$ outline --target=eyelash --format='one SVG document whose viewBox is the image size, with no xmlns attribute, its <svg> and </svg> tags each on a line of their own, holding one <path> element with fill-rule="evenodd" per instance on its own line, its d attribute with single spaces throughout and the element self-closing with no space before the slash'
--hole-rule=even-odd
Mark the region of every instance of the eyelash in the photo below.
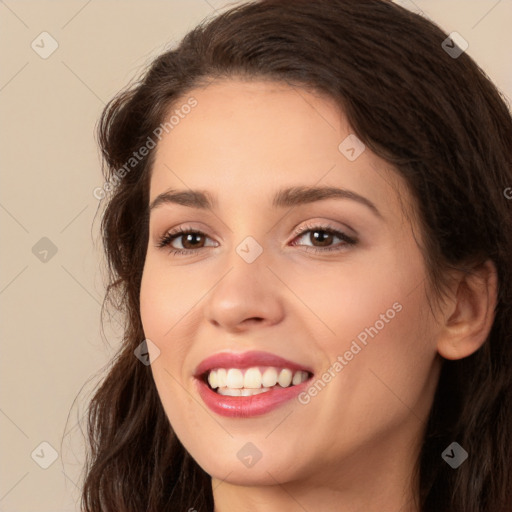
<svg viewBox="0 0 512 512">
<path fill-rule="evenodd" d="M 349 236 L 342 232 L 327 225 L 315 225 L 311 226 L 307 225 L 300 228 L 294 231 L 294 239 L 301 236 L 310 231 L 319 231 L 333 235 L 343 241 L 343 245 L 339 246 L 320 248 L 312 246 L 305 246 L 306 251 L 311 251 L 315 253 L 323 253 L 331 251 L 341 251 L 346 246 L 353 246 L 357 244 L 357 239 Z M 179 228 L 163 235 L 158 242 L 157 247 L 162 248 L 168 247 L 175 239 L 188 234 L 196 234 L 204 236 L 208 238 L 204 233 L 198 230 L 183 228 Z M 174 255 L 185 255 L 198 250 L 196 249 L 177 249 L 170 247 L 169 252 Z M 203 249 L 207 247 L 199 247 L 198 249 Z"/>
</svg>

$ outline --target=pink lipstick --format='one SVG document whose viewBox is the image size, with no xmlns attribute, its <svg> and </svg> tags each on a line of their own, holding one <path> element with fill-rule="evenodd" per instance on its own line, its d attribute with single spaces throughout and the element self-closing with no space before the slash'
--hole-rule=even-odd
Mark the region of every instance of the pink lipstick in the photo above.
<svg viewBox="0 0 512 512">
<path fill-rule="evenodd" d="M 307 387 L 313 373 L 310 367 L 280 357 L 266 352 L 251 351 L 242 353 L 219 353 L 207 358 L 199 364 L 194 374 L 198 387 L 198 391 L 205 404 L 214 412 L 224 416 L 244 418 L 265 414 L 294 398 Z"/>
</svg>

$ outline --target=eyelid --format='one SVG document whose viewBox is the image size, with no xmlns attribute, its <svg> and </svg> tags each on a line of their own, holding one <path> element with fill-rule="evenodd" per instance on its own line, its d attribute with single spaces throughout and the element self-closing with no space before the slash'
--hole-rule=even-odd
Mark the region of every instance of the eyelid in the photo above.
<svg viewBox="0 0 512 512">
<path fill-rule="evenodd" d="M 329 223 L 329 221 L 322 221 L 307 221 L 306 224 L 302 224 L 294 228 L 293 235 L 294 236 L 300 235 L 309 230 L 319 230 L 334 231 L 342 233 L 348 237 L 356 239 L 358 238 L 357 235 L 353 229 L 347 226 L 346 228 L 338 227 L 334 225 Z M 347 233 L 348 230 L 352 234 Z"/>
<path fill-rule="evenodd" d="M 304 236 L 307 232 L 322 231 L 327 232 L 342 241 L 332 246 L 318 247 L 313 245 L 297 244 L 292 244 L 292 246 L 302 247 L 304 252 L 313 252 L 316 254 L 325 254 L 331 252 L 341 252 L 358 244 L 360 240 L 356 237 L 347 234 L 343 229 L 339 229 L 327 223 L 315 222 L 311 222 L 294 229 L 292 242 L 298 238 Z M 167 248 L 170 254 L 179 255 L 193 255 L 198 253 L 202 249 L 206 249 L 212 245 L 189 249 L 174 248 L 171 244 L 177 239 L 187 234 L 194 233 L 205 237 L 206 239 L 213 240 L 216 245 L 212 247 L 217 247 L 218 243 L 209 236 L 204 231 L 185 225 L 181 225 L 167 231 L 160 237 L 156 247 L 163 249 Z"/>
<path fill-rule="evenodd" d="M 223 241 L 223 237 L 219 235 L 209 226 L 207 226 L 200 222 L 194 225 L 188 222 L 184 222 L 174 227 L 163 230 L 155 230 L 154 237 L 159 240 L 168 235 L 172 235 L 184 232 L 197 232 L 209 237 L 213 236 L 222 241 Z M 206 235 L 207 231 L 213 234 L 211 235 Z"/>
<path fill-rule="evenodd" d="M 308 224 L 295 229 L 293 241 L 304 236 L 307 232 L 322 231 L 327 232 L 338 238 L 342 241 L 341 248 L 339 245 L 330 246 L 323 248 L 319 247 L 304 245 L 305 248 L 319 253 L 331 251 L 341 251 L 344 246 L 356 246 L 359 242 L 359 238 L 348 234 L 342 229 L 337 228 L 329 224 L 313 223 L 312 225 Z M 300 244 L 292 244 L 296 246 Z"/>
<path fill-rule="evenodd" d="M 196 228 L 191 226 L 185 225 L 180 225 L 180 226 L 167 230 L 161 235 L 157 235 L 157 243 L 155 246 L 158 248 L 165 248 L 170 246 L 171 242 L 187 234 L 192 233 L 196 233 L 201 235 L 208 239 L 212 240 L 218 244 L 213 238 L 206 234 L 204 230 Z M 192 249 L 186 249 L 182 251 L 193 252 L 194 250 Z"/>
</svg>

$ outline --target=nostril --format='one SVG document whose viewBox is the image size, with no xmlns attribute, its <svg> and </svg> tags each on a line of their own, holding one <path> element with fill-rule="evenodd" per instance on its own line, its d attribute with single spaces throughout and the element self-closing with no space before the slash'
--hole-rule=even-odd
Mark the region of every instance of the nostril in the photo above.
<svg viewBox="0 0 512 512">
<path fill-rule="evenodd" d="M 254 322 L 259 323 L 264 320 L 263 318 L 259 317 L 253 317 L 246 319 L 245 322 Z"/>
</svg>

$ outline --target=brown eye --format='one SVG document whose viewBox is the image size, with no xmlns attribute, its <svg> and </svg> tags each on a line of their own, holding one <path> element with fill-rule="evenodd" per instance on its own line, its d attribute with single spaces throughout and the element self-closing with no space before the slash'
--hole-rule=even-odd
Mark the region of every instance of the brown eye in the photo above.
<svg viewBox="0 0 512 512">
<path fill-rule="evenodd" d="M 319 226 L 315 227 L 307 227 L 298 231 L 298 235 L 292 245 L 304 246 L 307 250 L 315 252 L 339 251 L 351 246 L 356 245 L 357 240 L 336 229 Z M 300 243 L 302 239 L 303 243 Z"/>
<path fill-rule="evenodd" d="M 320 247 L 327 246 L 331 244 L 334 238 L 333 234 L 327 231 L 323 230 L 312 230 L 310 233 L 310 241 L 314 243 L 318 243 Z"/>
<path fill-rule="evenodd" d="M 182 238 L 182 244 L 183 248 L 188 249 L 192 249 L 204 246 L 205 238 L 202 234 L 195 232 L 191 233 L 182 234 L 176 237 L 176 239 Z"/>
<path fill-rule="evenodd" d="M 168 247 L 173 251 L 182 254 L 195 249 L 201 249 L 208 246 L 215 246 L 214 242 L 202 232 L 193 230 L 179 230 L 165 234 L 159 242 L 157 246 L 161 248 Z"/>
</svg>

